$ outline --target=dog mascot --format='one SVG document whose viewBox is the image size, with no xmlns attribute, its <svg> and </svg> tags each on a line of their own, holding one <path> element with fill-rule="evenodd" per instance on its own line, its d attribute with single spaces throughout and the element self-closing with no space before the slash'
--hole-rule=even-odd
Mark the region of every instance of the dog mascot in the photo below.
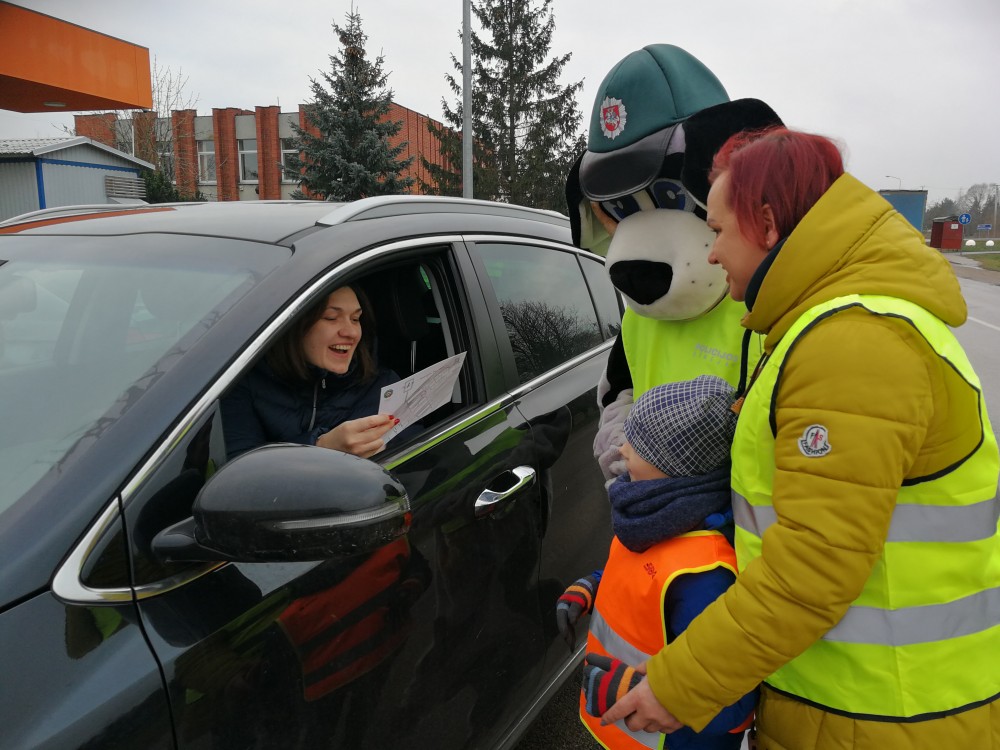
<svg viewBox="0 0 1000 750">
<path fill-rule="evenodd" d="M 627 309 L 598 391 L 603 414 L 593 448 L 607 480 L 625 472 L 619 449 L 625 437 L 621 427 L 634 399 L 653 386 L 709 374 L 721 376 L 742 392 L 748 368 L 756 364 L 762 350 L 759 339 L 739 325 L 747 308 L 729 298 L 725 271 L 706 262 L 714 236 L 705 223 L 709 172 L 715 152 L 733 133 L 782 124 L 776 114 L 763 102 L 753 99 L 731 101 L 716 76 L 696 58 L 676 46 L 656 43 L 631 53 L 614 66 L 602 82 L 591 114 L 587 148 L 569 172 L 566 190 L 574 244 L 605 256 L 611 281 L 627 300 Z"/>
</svg>

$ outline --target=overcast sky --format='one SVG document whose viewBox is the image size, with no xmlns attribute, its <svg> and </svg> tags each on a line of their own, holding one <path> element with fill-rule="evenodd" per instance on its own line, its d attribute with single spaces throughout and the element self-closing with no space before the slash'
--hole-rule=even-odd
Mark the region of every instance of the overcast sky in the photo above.
<svg viewBox="0 0 1000 750">
<path fill-rule="evenodd" d="M 979 183 L 1000 182 L 1000 2 L 994 0 L 586 0 L 554 0 L 556 27 L 550 54 L 572 53 L 563 82 L 585 81 L 579 109 L 589 117 L 598 85 L 611 66 L 628 53 L 649 43 L 672 43 L 692 52 L 718 76 L 732 98 L 757 97 L 771 105 L 789 126 L 833 136 L 845 149 L 848 169 L 873 188 L 928 189 L 931 203 Z M 188 94 L 197 97 L 198 114 L 210 114 L 212 107 L 246 107 L 278 104 L 287 112 L 309 99 L 309 77 L 329 68 L 328 55 L 338 48 L 330 22 L 343 23 L 352 0 L 13 0 L 17 4 L 147 47 L 161 68 L 184 72 Z M 462 0 L 353 0 L 363 19 L 370 54 L 382 52 L 396 102 L 440 120 L 442 96 L 454 101 L 443 76 L 451 70 L 450 53 L 461 59 Z M 57 137 L 59 123 L 72 124 L 72 115 L 29 115 L 0 110 L 0 138 Z"/>
</svg>

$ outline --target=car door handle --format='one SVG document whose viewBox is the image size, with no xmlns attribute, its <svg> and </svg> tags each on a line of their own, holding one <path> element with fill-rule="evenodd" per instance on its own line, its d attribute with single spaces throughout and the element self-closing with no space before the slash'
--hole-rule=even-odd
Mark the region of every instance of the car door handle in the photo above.
<svg viewBox="0 0 1000 750">
<path fill-rule="evenodd" d="M 500 491 L 486 489 L 480 494 L 475 503 L 474 508 L 475 518 L 482 518 L 495 512 L 502 507 L 522 489 L 530 485 L 534 482 L 536 474 L 535 470 L 528 466 L 518 466 L 500 476 L 503 477 L 513 475 L 515 483 L 507 489 Z"/>
</svg>

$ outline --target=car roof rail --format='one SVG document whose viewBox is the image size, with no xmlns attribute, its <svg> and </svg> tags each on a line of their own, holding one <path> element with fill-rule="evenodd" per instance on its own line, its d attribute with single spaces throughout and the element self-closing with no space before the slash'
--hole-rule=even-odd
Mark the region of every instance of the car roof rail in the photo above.
<svg viewBox="0 0 1000 750">
<path fill-rule="evenodd" d="M 0 221 L 0 226 L 5 226 L 48 219 L 65 217 L 88 213 L 103 212 L 117 212 L 148 208 L 151 204 L 142 201 L 141 203 L 116 204 L 79 204 L 63 206 L 57 206 L 33 211 L 14 216 Z"/>
<path fill-rule="evenodd" d="M 532 208 L 513 204 L 482 200 L 443 196 L 413 195 L 394 195 L 390 196 L 375 196 L 341 204 L 316 222 L 323 225 L 335 225 L 354 221 L 395 216 L 442 212 L 497 215 L 513 217 L 562 225 L 568 220 L 566 216 L 554 211 Z"/>
</svg>

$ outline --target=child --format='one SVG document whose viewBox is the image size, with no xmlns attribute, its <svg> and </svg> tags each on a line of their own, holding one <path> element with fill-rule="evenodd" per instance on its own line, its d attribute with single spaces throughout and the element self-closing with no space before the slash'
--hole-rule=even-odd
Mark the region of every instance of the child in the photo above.
<svg viewBox="0 0 1000 750">
<path fill-rule="evenodd" d="M 583 614 L 592 611 L 580 704 L 580 718 L 598 741 L 608 749 L 658 747 L 659 736 L 629 731 L 623 722 L 601 727 L 599 718 L 642 677 L 634 669 L 687 629 L 688 624 L 735 581 L 736 560 L 731 541 L 730 452 L 737 416 L 732 410 L 734 389 L 718 376 L 701 376 L 696 379 L 657 386 L 638 398 L 624 424 L 626 441 L 621 449 L 628 471 L 608 487 L 615 535 L 605 568 L 573 583 L 559 600 L 556 612 L 560 630 L 573 648 L 575 623 Z M 666 736 L 662 746 L 674 750 L 687 749 L 738 750 L 753 710 L 756 692 L 721 711 L 700 734 L 686 727 Z"/>
</svg>

